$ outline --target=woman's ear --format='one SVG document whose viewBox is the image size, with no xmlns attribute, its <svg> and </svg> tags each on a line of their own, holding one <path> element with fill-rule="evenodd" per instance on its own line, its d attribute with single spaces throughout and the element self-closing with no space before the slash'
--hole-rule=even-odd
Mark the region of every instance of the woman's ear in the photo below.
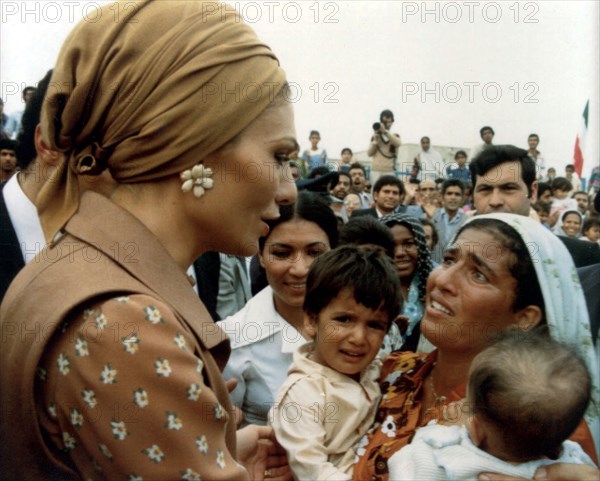
<svg viewBox="0 0 600 481">
<path fill-rule="evenodd" d="M 315 339 L 317 331 L 317 324 L 318 320 L 317 316 L 304 313 L 304 329 L 307 335 L 312 338 Z"/>
<path fill-rule="evenodd" d="M 265 264 L 263 254 L 263 250 L 262 251 L 259 244 L 258 253 L 258 257 L 260 265 L 263 269 L 265 268 Z M 264 249 L 265 247 L 262 248 Z"/>
<path fill-rule="evenodd" d="M 517 326 L 525 330 L 529 330 L 534 328 L 541 322 L 543 315 L 542 311 L 540 307 L 535 305 L 530 305 L 518 311 L 517 312 Z"/>
<path fill-rule="evenodd" d="M 43 139 L 41 131 L 41 123 L 36 126 L 34 138 L 35 148 L 38 156 L 44 168 L 49 166 L 53 167 L 56 166 L 63 157 L 63 153 L 55 150 L 51 150 L 46 144 Z"/>
</svg>

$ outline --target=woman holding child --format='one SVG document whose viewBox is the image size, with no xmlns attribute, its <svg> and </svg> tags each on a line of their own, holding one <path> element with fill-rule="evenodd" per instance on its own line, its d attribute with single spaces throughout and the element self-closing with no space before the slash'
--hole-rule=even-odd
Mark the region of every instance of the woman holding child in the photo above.
<svg viewBox="0 0 600 481">
<path fill-rule="evenodd" d="M 97 480 L 262 479 L 265 474 L 286 475 L 268 427 L 250 427 L 237 431 L 230 415 L 232 407 L 221 372 L 230 352 L 228 337 L 216 326 L 191 287 L 186 270 L 200 254 L 211 249 L 243 256 L 255 254 L 258 238 L 268 233 L 268 222 L 279 218 L 279 205 L 293 203 L 297 194 L 288 172 L 288 156 L 297 146 L 291 106 L 284 99 L 286 79 L 274 54 L 235 13 L 215 12 L 216 4 L 181 1 L 142 1 L 125 10 L 118 22 L 112 14 L 115 5 L 104 6 L 93 21 L 79 24 L 62 47 L 43 108 L 40 145 L 49 147 L 56 167 L 38 197 L 38 208 L 48 247 L 15 278 L 4 299 L 0 320 L 3 333 L 17 326 L 35 337 L 17 335 L 6 337 L 1 350 L 0 407 L 0 471 L 5 479 L 90 479 Z M 108 170 L 119 184 L 110 199 L 89 191 L 79 196 L 77 176 L 97 176 Z M 224 97 L 214 90 L 236 88 L 263 87 L 261 95 Z"/>
<path fill-rule="evenodd" d="M 394 353 L 387 358 L 382 369 L 381 382 L 383 396 L 373 428 L 360 444 L 353 478 L 360 480 L 386 480 L 388 475 L 388 459 L 411 441 L 416 429 L 433 421 L 455 421 L 460 414 L 452 405 L 465 397 L 465 385 L 472 360 L 496 335 L 509 327 L 528 329 L 545 323 L 552 338 L 575 345 L 588 367 L 592 381 L 592 400 L 587 410 L 585 419 L 571 438 L 579 443 L 593 460 L 597 457 L 591 433 L 597 433 L 600 396 L 598 386 L 598 366 L 590 336 L 588 315 L 580 285 L 571 259 L 559 239 L 538 223 L 522 216 L 497 214 L 476 217 L 460 230 L 453 245 L 446 252 L 442 266 L 432 272 L 428 281 L 425 313 L 421 323 L 421 331 L 438 349 L 430 354 Z"/>
</svg>

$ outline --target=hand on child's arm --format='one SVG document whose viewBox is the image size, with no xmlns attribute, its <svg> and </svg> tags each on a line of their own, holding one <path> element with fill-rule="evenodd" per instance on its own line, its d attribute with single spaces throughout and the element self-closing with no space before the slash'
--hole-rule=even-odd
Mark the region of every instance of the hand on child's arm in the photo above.
<svg viewBox="0 0 600 481">
<path fill-rule="evenodd" d="M 288 465 L 286 453 L 276 441 L 271 427 L 267 426 L 249 425 L 242 429 L 237 431 L 237 438 L 238 460 L 248 471 L 251 480 L 258 481 L 266 480 L 281 481 L 291 481 L 292 477 L 291 472 Z"/>
</svg>

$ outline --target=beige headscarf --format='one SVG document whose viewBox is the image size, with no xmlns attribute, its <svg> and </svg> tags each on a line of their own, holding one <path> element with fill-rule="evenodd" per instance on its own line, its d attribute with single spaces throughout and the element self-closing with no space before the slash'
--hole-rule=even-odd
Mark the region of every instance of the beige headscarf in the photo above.
<svg viewBox="0 0 600 481">
<path fill-rule="evenodd" d="M 215 2 L 162 0 L 143 0 L 134 4 L 129 1 L 102 7 L 94 19 L 86 19 L 77 26 L 66 40 L 60 52 L 42 112 L 42 131 L 45 142 L 53 149 L 64 152 L 66 157 L 41 189 L 37 204 L 46 239 L 50 242 L 79 207 L 78 174 L 97 175 L 108 167 L 113 177 L 120 183 L 147 181 L 172 175 L 189 168 L 234 138 L 265 109 L 285 84 L 285 75 L 272 51 L 257 39 L 256 35 L 229 6 Z"/>
</svg>

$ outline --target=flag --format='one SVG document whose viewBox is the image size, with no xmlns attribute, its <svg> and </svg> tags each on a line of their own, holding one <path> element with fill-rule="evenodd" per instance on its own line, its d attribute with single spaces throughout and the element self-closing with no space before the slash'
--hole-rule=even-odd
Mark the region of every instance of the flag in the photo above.
<svg viewBox="0 0 600 481">
<path fill-rule="evenodd" d="M 589 99 L 586 103 L 582 118 L 582 121 L 580 127 L 579 132 L 576 138 L 574 152 L 574 165 L 575 171 L 581 178 L 582 172 L 584 159 L 583 155 L 583 151 L 585 146 L 585 140 L 588 128 L 588 121 Z"/>
</svg>

